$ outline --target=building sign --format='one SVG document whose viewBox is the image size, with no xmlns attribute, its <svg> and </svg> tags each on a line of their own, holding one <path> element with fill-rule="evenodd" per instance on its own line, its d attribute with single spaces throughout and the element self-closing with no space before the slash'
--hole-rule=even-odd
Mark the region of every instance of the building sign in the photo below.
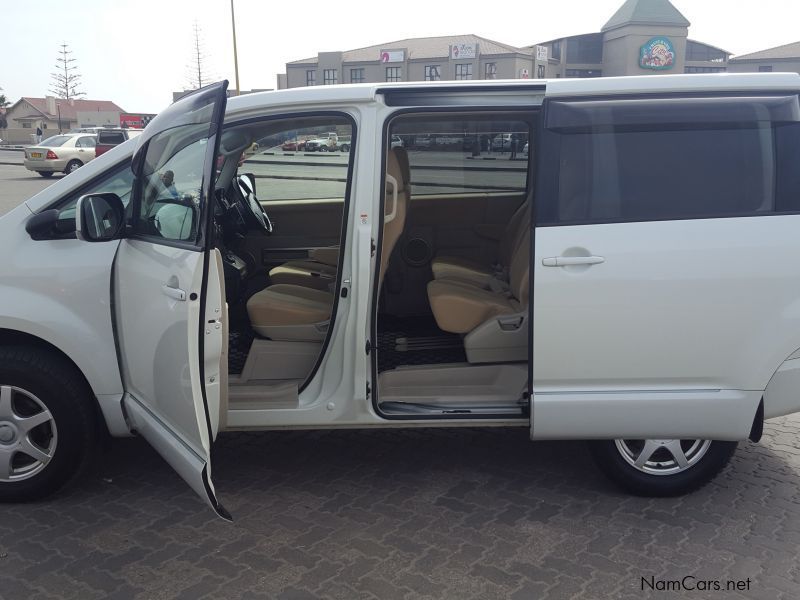
<svg viewBox="0 0 800 600">
<path fill-rule="evenodd" d="M 473 59 L 477 57 L 478 53 L 478 44 L 452 44 L 450 48 L 450 56 L 452 60 L 463 59 Z"/>
<path fill-rule="evenodd" d="M 119 117 L 119 125 L 124 128 L 141 129 L 145 127 L 156 114 L 128 114 L 122 113 Z"/>
<path fill-rule="evenodd" d="M 404 50 L 382 50 L 380 54 L 380 59 L 382 63 L 390 63 L 403 62 L 405 58 L 405 54 Z"/>
<path fill-rule="evenodd" d="M 548 46 L 536 46 L 536 61 L 548 61 Z"/>
<path fill-rule="evenodd" d="M 644 69 L 659 70 L 667 70 L 673 68 L 675 61 L 675 50 L 671 41 L 665 37 L 655 37 L 650 40 L 640 48 L 640 53 L 639 66 Z"/>
</svg>

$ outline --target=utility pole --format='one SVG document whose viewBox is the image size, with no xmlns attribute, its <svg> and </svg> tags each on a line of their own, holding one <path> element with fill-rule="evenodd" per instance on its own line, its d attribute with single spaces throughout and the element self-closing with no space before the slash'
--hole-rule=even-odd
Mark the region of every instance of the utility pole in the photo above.
<svg viewBox="0 0 800 600">
<path fill-rule="evenodd" d="M 238 96 L 240 92 L 239 78 L 238 65 L 237 44 L 236 39 L 235 18 L 234 9 L 234 0 L 231 0 L 231 15 L 232 21 L 233 43 L 234 60 L 235 76 L 235 81 L 236 85 L 235 90 L 235 95 Z"/>
</svg>

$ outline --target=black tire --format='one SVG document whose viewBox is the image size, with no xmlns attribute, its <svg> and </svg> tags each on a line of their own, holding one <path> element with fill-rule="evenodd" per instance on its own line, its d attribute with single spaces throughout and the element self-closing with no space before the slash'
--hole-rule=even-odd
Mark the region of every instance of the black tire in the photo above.
<svg viewBox="0 0 800 600">
<path fill-rule="evenodd" d="M 37 173 L 41 176 L 45 178 L 49 178 L 53 176 L 53 172 L 51 171 L 37 171 Z"/>
<path fill-rule="evenodd" d="M 51 413 L 57 433 L 57 441 L 52 452 L 52 457 L 41 470 L 20 481 L 0 481 L 0 502 L 23 502 L 41 499 L 56 492 L 76 476 L 87 465 L 97 441 L 98 435 L 97 419 L 93 404 L 92 392 L 83 378 L 68 361 L 55 353 L 32 347 L 0 346 L 0 386 L 14 386 L 34 395 Z"/>
<path fill-rule="evenodd" d="M 590 452 L 597 466 L 608 478 L 620 487 L 633 495 L 651 497 L 666 497 L 683 495 L 699 489 L 716 477 L 728 463 L 736 449 L 738 442 L 712 441 L 705 453 L 693 464 L 684 470 L 673 474 L 664 474 L 658 475 L 643 472 L 627 462 L 618 448 L 614 440 L 589 441 Z"/>
<path fill-rule="evenodd" d="M 84 164 L 79 160 L 75 159 L 68 162 L 65 168 L 64 174 L 69 174 L 79 169 Z"/>
<path fill-rule="evenodd" d="M 350 146 L 347 144 L 343 144 L 341 147 L 341 151 L 347 153 L 350 151 Z"/>
</svg>

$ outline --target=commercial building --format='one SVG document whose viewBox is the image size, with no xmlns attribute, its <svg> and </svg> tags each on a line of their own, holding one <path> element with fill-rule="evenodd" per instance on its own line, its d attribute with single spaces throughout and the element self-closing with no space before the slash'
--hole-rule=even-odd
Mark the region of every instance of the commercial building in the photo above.
<svg viewBox="0 0 800 600">
<path fill-rule="evenodd" d="M 729 72 L 800 72 L 800 42 L 796 42 L 765 50 L 743 55 L 736 56 L 729 61 L 728 68 Z"/>
<path fill-rule="evenodd" d="M 406 39 L 352 50 L 320 53 L 315 57 L 289 62 L 286 66 L 286 73 L 278 76 L 278 89 L 317 85 L 393 81 L 418 81 L 527 78 L 532 76 L 533 60 L 531 49 L 519 48 L 474 35 L 458 35 L 437 37 Z"/>
<path fill-rule="evenodd" d="M 552 40 L 520 48 L 474 35 L 448 36 L 399 40 L 353 50 L 320 53 L 316 56 L 287 63 L 286 73 L 278 76 L 278 88 L 345 83 L 392 81 L 590 77 L 647 74 L 724 72 L 732 53 L 712 45 L 688 38 L 690 22 L 669 0 L 627 0 L 599 31 Z"/>
<path fill-rule="evenodd" d="M 668 0 L 626 0 L 598 31 L 541 42 L 520 48 L 474 35 L 465 35 L 407 39 L 352 50 L 320 52 L 317 56 L 286 63 L 286 74 L 278 74 L 278 88 L 364 82 L 481 79 L 552 78 L 758 71 L 800 71 L 800 42 L 734 58 L 730 51 L 689 37 L 690 21 Z"/>
<path fill-rule="evenodd" d="M 572 77 L 589 77 L 685 73 L 705 73 L 726 72 L 731 53 L 710 44 L 689 39 L 688 34 L 690 22 L 669 0 L 627 0 L 598 32 L 572 36 L 540 43 L 529 48 L 539 48 L 539 54 L 547 57 L 547 66 L 536 74 L 549 78 Z"/>
</svg>

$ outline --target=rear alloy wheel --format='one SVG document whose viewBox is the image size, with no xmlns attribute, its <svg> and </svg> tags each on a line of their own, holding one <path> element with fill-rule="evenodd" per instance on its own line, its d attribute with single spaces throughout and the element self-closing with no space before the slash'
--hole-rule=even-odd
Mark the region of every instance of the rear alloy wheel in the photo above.
<svg viewBox="0 0 800 600">
<path fill-rule="evenodd" d="M 69 174 L 74 172 L 78 170 L 84 164 L 78 160 L 72 160 L 66 165 L 65 174 Z"/>
<path fill-rule="evenodd" d="M 53 172 L 51 171 L 37 171 L 37 173 L 41 176 L 45 178 L 49 178 L 53 176 Z"/>
<path fill-rule="evenodd" d="M 97 422 L 91 402 L 92 393 L 79 373 L 62 357 L 38 348 L 12 347 L 0 347 L 0 501 L 16 502 L 40 499 L 58 490 L 78 473 L 91 456 L 97 435 Z"/>
<path fill-rule="evenodd" d="M 619 439 L 590 442 L 593 458 L 602 471 L 614 482 L 632 494 L 644 496 L 672 496 L 681 495 L 698 489 L 713 479 L 729 461 L 737 446 L 737 442 L 732 442 L 692 439 Z"/>
</svg>

